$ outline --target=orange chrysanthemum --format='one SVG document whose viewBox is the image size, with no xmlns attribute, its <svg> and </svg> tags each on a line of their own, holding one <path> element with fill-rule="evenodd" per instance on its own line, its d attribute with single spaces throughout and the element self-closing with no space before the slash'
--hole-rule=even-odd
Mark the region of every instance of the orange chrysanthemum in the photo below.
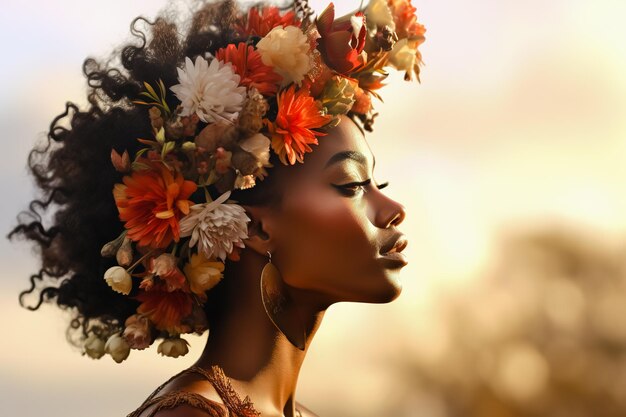
<svg viewBox="0 0 626 417">
<path fill-rule="evenodd" d="M 239 84 L 256 88 L 261 94 L 274 97 L 282 80 L 282 76 L 276 73 L 272 67 L 264 64 L 261 57 L 260 53 L 256 51 L 254 47 L 242 42 L 237 46 L 230 44 L 225 48 L 219 49 L 216 54 L 217 59 L 225 63 L 231 62 L 236 73 L 242 78 Z"/>
<path fill-rule="evenodd" d="M 411 0 L 387 0 L 393 16 L 397 34 L 400 39 L 407 38 L 414 40 L 421 39 L 423 42 L 424 35 L 426 30 L 424 26 L 417 22 L 416 9 L 411 3 Z"/>
<path fill-rule="evenodd" d="M 304 153 L 313 151 L 308 144 L 318 144 L 317 136 L 325 136 L 326 134 L 312 129 L 320 128 L 328 123 L 333 117 L 321 113 L 320 106 L 310 95 L 307 89 L 303 88 L 296 91 L 296 86 L 292 86 L 279 94 L 277 98 L 278 106 L 278 113 L 274 123 L 269 122 L 268 126 L 272 137 L 272 147 L 279 157 L 282 163 L 294 165 L 297 159 L 302 164 Z"/>
<path fill-rule="evenodd" d="M 251 8 L 248 13 L 247 18 L 239 25 L 238 30 L 243 34 L 249 36 L 254 36 L 265 37 L 274 27 L 281 26 L 300 26 L 301 23 L 297 17 L 294 11 L 290 11 L 281 16 L 279 8 L 274 6 L 267 6 L 260 9 L 255 7 Z"/>
<path fill-rule="evenodd" d="M 188 329 L 181 322 L 192 313 L 193 305 L 193 298 L 189 293 L 179 290 L 170 292 L 165 289 L 158 288 L 148 291 L 141 291 L 136 297 L 141 303 L 137 309 L 137 313 L 146 316 L 155 326 L 159 330 L 166 331 L 172 334 L 179 333 L 185 333 Z"/>
<path fill-rule="evenodd" d="M 195 203 L 187 199 L 196 191 L 197 186 L 194 182 L 185 180 L 179 172 L 173 172 L 161 162 L 152 161 L 141 157 L 138 161 L 148 166 L 148 169 L 133 172 L 130 176 L 125 176 L 122 184 L 115 184 L 113 192 L 115 201 L 118 208 L 120 220 L 124 221 L 128 237 L 142 246 L 149 246 L 157 248 L 167 247 L 172 241 L 180 240 L 179 220 L 182 216 L 189 213 L 189 207 Z"/>
</svg>

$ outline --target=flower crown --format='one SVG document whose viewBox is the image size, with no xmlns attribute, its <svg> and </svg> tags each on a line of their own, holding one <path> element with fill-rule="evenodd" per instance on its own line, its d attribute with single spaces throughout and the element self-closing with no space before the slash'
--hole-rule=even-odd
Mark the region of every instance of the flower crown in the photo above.
<svg viewBox="0 0 626 417">
<path fill-rule="evenodd" d="M 145 90 L 134 104 L 146 107 L 152 130 L 152 139 L 137 139 L 143 146 L 131 161 L 128 151 L 110 153 L 115 170 L 124 174 L 122 182 L 114 185 L 113 196 L 125 229 L 116 239 L 103 246 L 102 256 L 116 258 L 117 264 L 104 272 L 104 279 L 113 290 L 140 302 L 135 315 L 103 332 L 90 332 L 84 343 L 84 352 L 95 359 L 109 353 L 118 364 L 127 358 L 131 349 L 144 349 L 161 337 L 157 352 L 175 358 L 188 352 L 188 343 L 179 335 L 193 332 L 201 334 L 208 328 L 203 306 L 207 299 L 206 293 L 222 279 L 226 259 L 237 261 L 247 235 L 247 217 L 244 208 L 229 199 L 232 190 L 250 188 L 268 175 L 272 150 L 284 165 L 301 163 L 327 129 L 338 124 L 342 114 L 354 117 L 369 131 L 375 116 L 371 103 L 387 76 L 386 66 L 405 72 L 405 80 L 419 79 L 421 57 L 418 47 L 424 40 L 424 27 L 418 23 L 410 0 L 372 0 L 364 10 L 336 19 L 332 2 L 315 21 L 306 2 L 296 1 L 292 11 L 284 12 L 272 6 L 255 7 L 237 17 L 232 28 L 240 42 L 229 44 L 212 55 L 187 57 L 178 72 L 178 84 L 167 87 L 160 79 L 153 85 L 144 82 Z M 174 109 L 167 104 L 172 92 L 180 103 Z M 216 191 L 221 195 L 213 201 L 208 189 Z"/>
</svg>

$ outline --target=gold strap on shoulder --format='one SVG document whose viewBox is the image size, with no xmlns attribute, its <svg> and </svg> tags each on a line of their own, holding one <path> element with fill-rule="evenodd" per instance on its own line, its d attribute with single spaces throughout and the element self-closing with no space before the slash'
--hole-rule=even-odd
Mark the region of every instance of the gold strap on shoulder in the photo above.
<svg viewBox="0 0 626 417">
<path fill-rule="evenodd" d="M 128 417 L 140 416 L 144 411 L 154 406 L 154 407 L 146 417 L 154 417 L 160 411 L 175 408 L 182 405 L 187 405 L 194 408 L 199 409 L 206 413 L 210 417 L 228 417 L 228 412 L 223 405 L 208 399 L 199 394 L 185 391 L 175 391 L 156 398 L 153 398 L 147 401 L 137 410 L 129 415 Z"/>
</svg>

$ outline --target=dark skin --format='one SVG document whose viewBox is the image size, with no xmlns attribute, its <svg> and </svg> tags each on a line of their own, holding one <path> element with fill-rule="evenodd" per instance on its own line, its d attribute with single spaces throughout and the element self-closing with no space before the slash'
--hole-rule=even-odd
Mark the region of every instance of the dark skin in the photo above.
<svg viewBox="0 0 626 417">
<path fill-rule="evenodd" d="M 315 415 L 294 401 L 299 372 L 307 351 L 328 306 L 341 301 L 384 303 L 394 300 L 402 291 L 398 273 L 405 263 L 393 262 L 381 257 L 402 235 L 396 227 L 405 219 L 405 208 L 382 192 L 373 177 L 374 159 L 366 139 L 351 119 L 343 117 L 339 126 L 330 130 L 304 159 L 304 164 L 276 167 L 270 175 L 279 175 L 279 187 L 286 191 L 279 207 L 244 206 L 250 218 L 249 233 L 240 261 L 229 264 L 224 281 L 227 300 L 219 314 L 220 320 L 212 323 L 207 345 L 196 365 L 208 369 L 215 364 L 222 368 L 241 397 L 249 396 L 263 417 L 295 417 L 297 407 L 305 417 Z M 307 334 L 304 352 L 298 349 L 275 327 L 266 314 L 260 297 L 259 280 L 262 269 L 268 261 L 267 251 L 272 252 L 272 261 L 280 272 L 294 303 L 287 312 L 298 316 Z M 190 374 L 169 384 L 161 393 L 180 389 L 198 393 L 213 401 L 224 403 L 210 383 Z M 205 416 L 201 411 L 185 406 L 157 413 L 158 417 Z M 368 185 L 345 185 L 370 179 Z"/>
</svg>

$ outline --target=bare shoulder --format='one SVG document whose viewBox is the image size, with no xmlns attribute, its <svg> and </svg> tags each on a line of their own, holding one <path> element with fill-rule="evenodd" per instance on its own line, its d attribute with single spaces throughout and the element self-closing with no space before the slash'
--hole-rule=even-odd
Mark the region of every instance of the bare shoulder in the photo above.
<svg viewBox="0 0 626 417">
<path fill-rule="evenodd" d="M 319 416 L 304 406 L 300 403 L 296 403 L 296 409 L 300 411 L 301 417 L 319 417 Z"/>
</svg>

